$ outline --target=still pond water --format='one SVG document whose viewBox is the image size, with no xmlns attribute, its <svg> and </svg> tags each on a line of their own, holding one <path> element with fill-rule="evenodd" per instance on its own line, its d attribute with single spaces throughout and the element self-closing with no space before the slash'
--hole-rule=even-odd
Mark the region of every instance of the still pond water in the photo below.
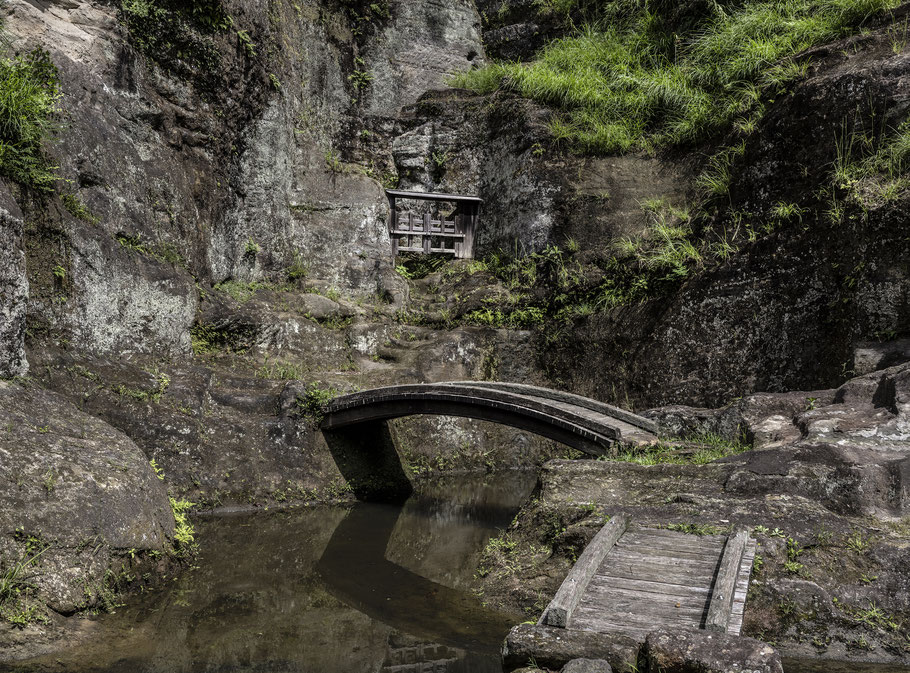
<svg viewBox="0 0 910 673">
<path fill-rule="evenodd" d="M 499 647 L 508 630 L 526 617 L 487 610 L 470 591 L 472 576 L 487 540 L 507 526 L 534 486 L 535 474 L 502 473 L 484 477 L 471 477 L 425 486 L 402 507 L 359 503 L 353 507 L 321 507 L 286 513 L 218 516 L 196 522 L 200 553 L 198 567 L 164 589 L 134 600 L 131 605 L 103 618 L 90 644 L 57 660 L 69 670 L 120 673 L 298 672 L 317 673 L 501 673 Z"/>
</svg>

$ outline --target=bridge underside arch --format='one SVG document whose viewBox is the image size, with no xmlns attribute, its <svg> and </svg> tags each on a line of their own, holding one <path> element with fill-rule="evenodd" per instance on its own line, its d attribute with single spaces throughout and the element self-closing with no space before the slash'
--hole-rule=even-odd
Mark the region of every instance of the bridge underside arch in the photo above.
<svg viewBox="0 0 910 673">
<path fill-rule="evenodd" d="M 503 404 L 489 404 L 482 400 L 425 399 L 409 398 L 381 400 L 333 412 L 322 424 L 323 431 L 335 431 L 348 427 L 352 428 L 361 424 L 419 415 L 445 415 L 494 422 L 530 432 L 561 443 L 591 455 L 604 455 L 618 438 L 609 437 L 592 432 L 578 425 L 521 407 L 510 408 Z"/>
</svg>

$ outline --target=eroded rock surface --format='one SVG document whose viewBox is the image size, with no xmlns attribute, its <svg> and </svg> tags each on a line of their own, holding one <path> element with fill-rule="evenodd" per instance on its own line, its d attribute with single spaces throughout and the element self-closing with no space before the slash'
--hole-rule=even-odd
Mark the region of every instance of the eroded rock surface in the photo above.
<svg viewBox="0 0 910 673">
<path fill-rule="evenodd" d="M 22 215 L 8 191 L 0 184 L 0 378 L 8 378 L 25 375 L 29 370 L 24 347 L 25 343 L 26 307 L 28 296 L 28 283 L 25 271 L 25 258 L 22 242 Z"/>
<path fill-rule="evenodd" d="M 161 554 L 170 549 L 175 525 L 165 485 L 156 476 L 146 457 L 130 439 L 101 420 L 80 411 L 62 397 L 34 386 L 0 382 L 0 521 L 0 553 L 5 565 L 38 557 L 21 574 L 23 596 L 3 602 L 3 611 L 26 610 L 37 599 L 40 613 L 44 602 L 57 613 L 66 614 L 96 606 L 114 583 L 113 576 L 120 573 L 119 561 L 129 568 L 133 557 L 151 552 Z M 23 594 L 26 584 L 35 587 L 27 597 Z"/>
<path fill-rule="evenodd" d="M 784 673 L 779 653 L 772 647 L 755 639 L 728 636 L 724 634 L 700 631 L 674 632 L 663 631 L 649 634 L 645 646 L 649 673 L 687 673 L 696 671 L 703 673 Z"/>
</svg>

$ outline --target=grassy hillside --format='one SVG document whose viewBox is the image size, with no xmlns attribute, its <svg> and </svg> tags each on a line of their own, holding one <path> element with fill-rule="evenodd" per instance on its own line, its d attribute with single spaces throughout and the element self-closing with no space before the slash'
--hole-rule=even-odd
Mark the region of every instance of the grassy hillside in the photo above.
<svg viewBox="0 0 910 673">
<path fill-rule="evenodd" d="M 762 91 L 777 88 L 804 73 L 809 63 L 795 57 L 805 49 L 861 30 L 872 18 L 897 6 L 898 0 L 795 0 L 728 2 L 703 1 L 678 3 L 665 0 L 613 0 L 602 4 L 578 0 L 542 0 L 544 9 L 580 16 L 585 22 L 574 34 L 549 44 L 532 63 L 497 63 L 456 76 L 452 84 L 484 93 L 503 87 L 563 111 L 552 123 L 553 134 L 582 152 L 613 153 L 691 143 L 735 124 L 748 133 L 763 112 Z"/>
</svg>

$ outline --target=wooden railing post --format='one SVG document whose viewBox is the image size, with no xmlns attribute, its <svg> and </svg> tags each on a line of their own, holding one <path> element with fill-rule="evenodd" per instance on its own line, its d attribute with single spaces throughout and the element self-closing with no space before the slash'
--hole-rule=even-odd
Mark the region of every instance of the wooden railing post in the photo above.
<svg viewBox="0 0 910 673">
<path fill-rule="evenodd" d="M 431 230 L 431 215 L 428 211 L 424 216 L 424 225 L 423 248 L 424 254 L 430 254 L 432 249 Z"/>
</svg>

